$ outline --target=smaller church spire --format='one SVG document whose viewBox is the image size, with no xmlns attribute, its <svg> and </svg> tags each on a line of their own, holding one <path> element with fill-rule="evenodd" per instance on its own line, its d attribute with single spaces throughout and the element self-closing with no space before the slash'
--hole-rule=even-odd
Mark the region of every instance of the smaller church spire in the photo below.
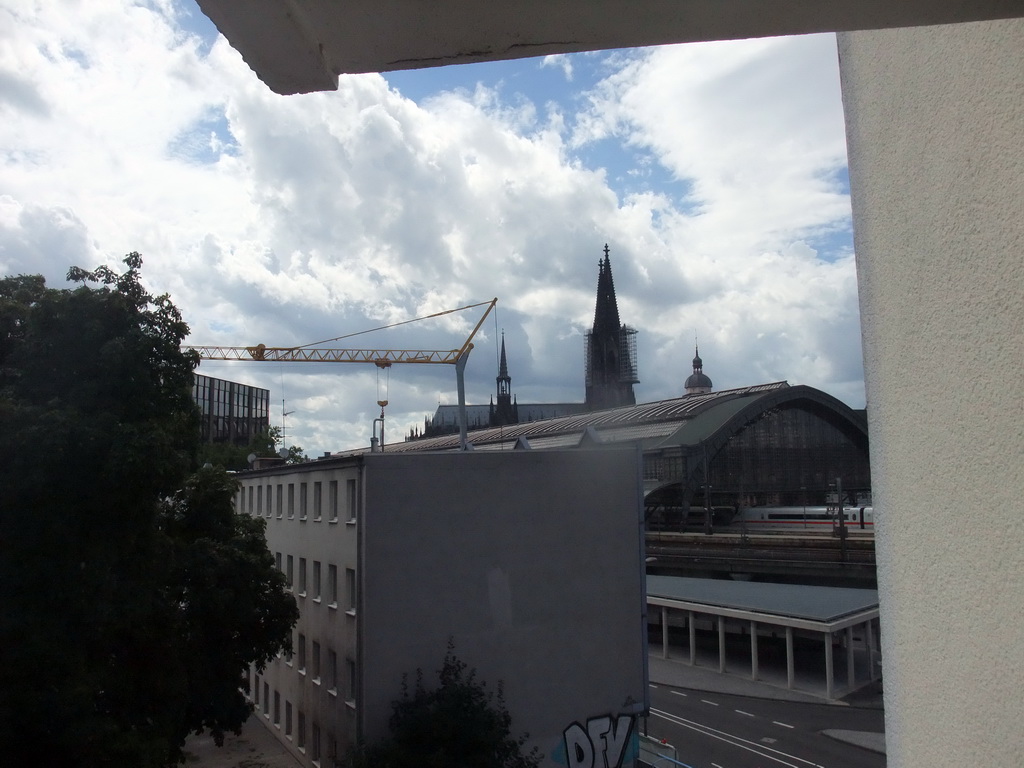
<svg viewBox="0 0 1024 768">
<path fill-rule="evenodd" d="M 497 388 L 496 404 L 493 398 L 489 412 L 490 426 L 500 426 L 518 423 L 517 409 L 513 403 L 511 393 L 511 377 L 509 376 L 505 343 L 504 330 L 502 336 L 499 364 L 499 372 L 496 378 Z"/>
</svg>

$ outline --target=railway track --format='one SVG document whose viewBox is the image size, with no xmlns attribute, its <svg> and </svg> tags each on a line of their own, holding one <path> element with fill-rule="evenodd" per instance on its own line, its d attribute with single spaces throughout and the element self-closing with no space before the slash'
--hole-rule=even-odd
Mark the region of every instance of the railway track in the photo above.
<svg viewBox="0 0 1024 768">
<path fill-rule="evenodd" d="M 646 539 L 646 550 L 649 568 L 655 571 L 676 574 L 716 572 L 802 576 L 827 575 L 874 579 L 875 552 L 873 535 L 848 535 L 845 542 L 831 535 L 811 534 L 802 535 L 778 534 L 744 535 L 731 533 L 707 535 L 696 533 L 670 533 L 648 532 Z"/>
</svg>

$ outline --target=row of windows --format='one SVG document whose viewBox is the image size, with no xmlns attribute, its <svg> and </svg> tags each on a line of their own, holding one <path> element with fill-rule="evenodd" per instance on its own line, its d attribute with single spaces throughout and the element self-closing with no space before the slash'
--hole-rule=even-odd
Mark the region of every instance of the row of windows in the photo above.
<svg viewBox="0 0 1024 768">
<path fill-rule="evenodd" d="M 328 562 L 326 573 L 326 584 L 324 583 L 322 562 L 316 560 L 312 560 L 312 579 L 311 584 L 308 578 L 309 571 L 307 557 L 298 557 L 298 596 L 303 599 L 310 595 L 313 602 L 320 603 L 326 593 L 328 607 L 337 608 L 339 604 L 338 566 Z M 346 568 L 344 575 L 344 591 L 342 595 L 344 602 L 344 611 L 354 615 L 356 604 L 356 575 L 354 569 Z M 278 569 L 284 571 L 289 590 L 295 591 L 295 559 L 293 555 L 283 556 L 281 552 L 275 552 L 275 564 Z"/>
<path fill-rule="evenodd" d="M 281 520 L 287 511 L 287 519 L 294 519 L 298 510 L 299 521 L 305 521 L 309 514 L 308 483 L 303 482 L 298 484 L 298 496 L 296 505 L 296 483 L 259 485 L 250 486 L 240 493 L 239 511 L 254 516 L 276 517 Z M 331 479 L 328 483 L 327 513 L 329 522 L 337 522 L 339 518 L 339 482 Z M 345 506 L 346 520 L 351 523 L 356 521 L 357 505 L 356 480 L 353 478 L 346 481 Z M 314 523 L 323 520 L 323 482 L 312 482 L 312 511 Z"/>
<path fill-rule="evenodd" d="M 354 705 L 356 696 L 356 664 L 351 658 L 344 659 L 344 670 L 338 667 L 338 657 L 336 651 L 330 647 L 323 649 L 319 641 L 313 641 L 310 645 L 305 634 L 298 632 L 293 645 L 293 652 L 286 657 L 284 663 L 290 667 L 294 666 L 298 674 L 309 678 L 313 684 L 324 687 L 331 695 L 336 696 L 340 693 L 348 704 Z"/>
<path fill-rule="evenodd" d="M 323 732 L 318 722 L 313 719 L 307 735 L 307 721 L 304 711 L 296 708 L 294 722 L 292 702 L 285 700 L 283 711 L 283 725 L 286 738 L 293 740 L 300 752 L 307 753 L 314 764 L 319 766 L 322 754 L 326 759 L 326 764 L 332 767 L 338 759 L 337 739 L 331 731 Z M 251 688 L 254 707 L 279 730 L 282 726 L 281 693 L 271 689 L 268 682 L 262 681 L 257 674 Z"/>
<path fill-rule="evenodd" d="M 206 376 L 199 374 L 194 374 L 192 393 L 195 401 L 200 407 L 203 415 L 232 416 L 247 418 L 269 418 L 269 390 Z"/>
</svg>

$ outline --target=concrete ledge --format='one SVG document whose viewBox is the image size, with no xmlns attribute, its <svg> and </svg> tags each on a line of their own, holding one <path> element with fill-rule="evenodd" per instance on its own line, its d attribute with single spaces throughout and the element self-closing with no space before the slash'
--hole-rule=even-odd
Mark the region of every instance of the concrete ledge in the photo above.
<svg viewBox="0 0 1024 768">
<path fill-rule="evenodd" d="M 884 733 L 879 733 L 833 729 L 828 729 L 820 732 L 835 740 L 860 747 L 881 754 L 886 754 L 885 739 Z"/>
</svg>

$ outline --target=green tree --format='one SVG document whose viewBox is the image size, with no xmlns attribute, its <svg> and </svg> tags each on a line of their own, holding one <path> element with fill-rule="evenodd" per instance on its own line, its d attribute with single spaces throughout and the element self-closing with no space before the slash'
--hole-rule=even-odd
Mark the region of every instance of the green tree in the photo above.
<svg viewBox="0 0 1024 768">
<path fill-rule="evenodd" d="M 204 467 L 191 476 L 180 491 L 161 505 L 158 523 L 173 545 L 169 583 L 173 602 L 179 607 L 179 655 L 186 659 L 189 670 L 187 710 L 180 735 L 182 739 L 190 730 L 209 729 L 219 744 L 226 731 L 238 732 L 252 710 L 238 684 L 251 662 L 262 668 L 281 648 L 290 648 L 290 630 L 300 616 L 294 598 L 286 592 L 286 578 L 276 567 L 264 540 L 265 520 L 234 513 L 234 498 L 240 484 L 222 470 Z"/>
<path fill-rule="evenodd" d="M 167 295 L 151 296 L 140 283 L 141 256 L 132 253 L 123 275 L 105 267 L 89 272 L 73 267 L 67 277 L 84 285 L 74 290 L 49 289 L 38 275 L 0 279 L 0 543 L 0 581 L 5 589 L 0 623 L 0 749 L 11 764 L 47 763 L 74 766 L 162 766 L 181 758 L 180 746 L 189 730 L 210 726 L 216 734 L 239 725 L 239 665 L 229 669 L 231 691 L 222 690 L 223 678 L 206 679 L 211 654 L 259 663 L 287 641 L 295 609 L 276 594 L 284 587 L 267 554 L 257 557 L 255 532 L 224 523 L 231 498 L 196 490 L 216 483 L 208 473 L 188 482 L 199 448 L 198 415 L 190 393 L 196 358 L 179 347 L 189 329 Z M 272 585 L 260 593 L 240 591 L 234 612 L 210 611 L 211 601 L 227 602 L 240 561 Z M 212 547 L 221 546 L 205 577 L 222 586 L 218 594 L 198 596 L 189 563 L 193 546 Z M 262 635 L 245 637 L 247 611 L 270 613 Z M 207 517 L 210 536 L 198 537 L 176 522 L 179 515 L 197 521 Z M 229 640 L 232 648 L 216 649 L 194 636 L 200 627 L 202 636 Z"/>
<path fill-rule="evenodd" d="M 429 690 L 425 687 L 421 670 L 417 670 L 415 687 L 410 692 L 407 680 L 403 680 L 401 697 L 395 701 L 389 723 L 391 736 L 378 744 L 354 750 L 347 758 L 350 768 L 497 768 L 537 768 L 541 757 L 536 748 L 524 754 L 523 749 L 528 733 L 517 738 L 512 736 L 510 715 L 504 702 L 502 684 L 498 684 L 496 694 L 488 689 L 486 683 L 477 680 L 476 673 L 455 655 L 453 642 L 449 642 L 442 666 L 438 673 L 438 687 Z"/>
<path fill-rule="evenodd" d="M 200 447 L 200 462 L 222 467 L 227 470 L 240 471 L 249 468 L 249 456 L 253 454 L 259 457 L 281 457 L 276 447 L 282 440 L 280 427 L 272 426 L 253 436 L 247 444 L 240 446 L 229 443 L 206 443 Z M 284 463 L 291 464 L 303 463 L 310 460 L 299 446 L 292 445 L 288 447 Z"/>
</svg>

